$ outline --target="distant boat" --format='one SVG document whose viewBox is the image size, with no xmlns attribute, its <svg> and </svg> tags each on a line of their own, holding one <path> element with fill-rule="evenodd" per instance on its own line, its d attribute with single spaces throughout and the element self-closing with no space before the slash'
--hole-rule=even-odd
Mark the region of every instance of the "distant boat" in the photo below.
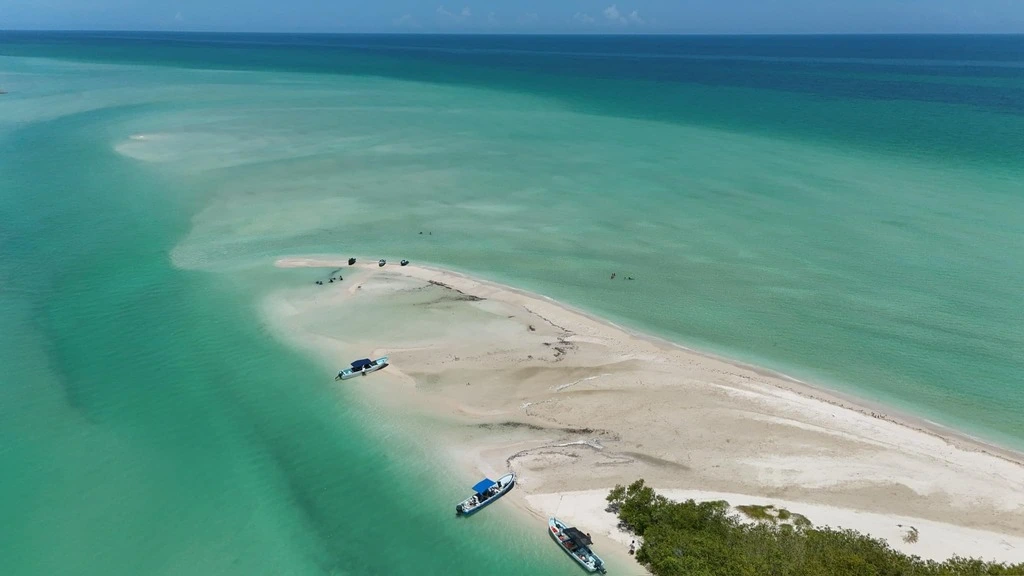
<svg viewBox="0 0 1024 576">
<path fill-rule="evenodd" d="M 589 548 L 592 544 L 591 537 L 574 527 L 569 527 L 553 516 L 549 521 L 549 534 L 562 549 L 589 573 L 601 572 L 603 575 L 606 571 L 602 560 Z"/>
<path fill-rule="evenodd" d="M 384 267 L 386 264 L 386 260 L 384 259 L 380 259 L 378 262 L 379 267 Z"/>
<path fill-rule="evenodd" d="M 474 494 L 456 506 L 456 516 L 469 516 L 493 502 L 511 490 L 515 483 L 515 473 L 509 473 L 495 481 L 485 478 L 472 487 Z"/>
<path fill-rule="evenodd" d="M 382 369 L 388 365 L 388 357 L 385 356 L 372 361 L 368 359 L 362 359 L 352 362 L 350 367 L 340 371 L 335 380 L 339 379 L 344 380 L 361 375 L 365 376 L 367 374 Z"/>
</svg>

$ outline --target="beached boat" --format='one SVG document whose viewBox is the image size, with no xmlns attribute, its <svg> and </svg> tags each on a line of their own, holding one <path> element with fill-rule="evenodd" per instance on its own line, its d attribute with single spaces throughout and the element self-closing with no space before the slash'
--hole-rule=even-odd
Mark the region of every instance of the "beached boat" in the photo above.
<svg viewBox="0 0 1024 576">
<path fill-rule="evenodd" d="M 456 506 L 456 516 L 468 516 L 478 511 L 496 500 L 511 490 L 515 483 L 515 473 L 509 473 L 495 481 L 485 478 L 472 487 L 474 494 Z"/>
<path fill-rule="evenodd" d="M 590 548 L 592 541 L 590 537 L 576 528 L 568 526 L 553 516 L 549 521 L 549 534 L 561 548 L 585 570 L 591 573 L 599 572 L 603 574 L 606 570 L 602 560 Z"/>
<path fill-rule="evenodd" d="M 335 379 L 345 380 L 356 376 L 363 375 L 382 369 L 388 365 L 388 357 L 386 356 L 375 360 L 363 359 L 357 360 L 351 363 L 350 367 L 339 372 Z"/>
</svg>

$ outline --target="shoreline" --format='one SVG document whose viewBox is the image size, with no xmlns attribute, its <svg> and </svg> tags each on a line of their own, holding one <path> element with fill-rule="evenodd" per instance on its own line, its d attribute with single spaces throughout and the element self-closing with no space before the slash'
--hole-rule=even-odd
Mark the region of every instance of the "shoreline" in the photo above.
<svg viewBox="0 0 1024 576">
<path fill-rule="evenodd" d="M 1024 450 L 1001 446 L 985 439 L 923 417 L 903 412 L 878 402 L 835 390 L 827 386 L 806 381 L 783 372 L 696 348 L 659 336 L 621 325 L 586 310 L 559 301 L 548 296 L 487 279 L 478 278 L 466 273 L 431 264 L 415 264 L 411 268 L 459 278 L 463 280 L 492 286 L 528 298 L 537 298 L 593 321 L 621 331 L 633 337 L 723 363 L 789 384 L 785 389 L 810 399 L 828 403 L 842 409 L 855 411 L 862 414 L 933 436 L 961 448 L 970 447 L 980 452 L 1024 466 Z M 314 256 L 280 258 L 275 261 L 275 268 L 339 268 L 351 269 L 377 268 L 376 263 L 369 265 L 360 257 L 356 266 L 349 267 L 347 259 Z"/>
<path fill-rule="evenodd" d="M 941 562 L 954 555 L 965 557 L 980 557 L 987 560 L 999 559 L 1012 562 L 1024 562 L 1024 537 L 1015 537 L 916 518 L 869 513 L 855 510 L 796 502 L 750 495 L 693 490 L 662 490 L 654 487 L 657 493 L 677 502 L 689 500 L 700 502 L 724 500 L 730 504 L 730 513 L 744 516 L 736 509 L 737 505 L 769 505 L 804 516 L 817 527 L 827 526 L 837 529 L 851 529 L 864 534 L 875 530 L 874 536 L 886 540 L 895 549 L 906 554 Z M 590 491 L 573 491 L 526 495 L 527 506 L 550 515 L 557 514 L 571 522 L 586 525 L 608 540 L 627 546 L 638 537 L 619 528 L 617 516 L 605 510 L 607 491 L 594 490 Z M 903 539 L 912 529 L 917 536 L 918 541 L 910 542 Z M 884 533 L 876 532 L 890 522 Z M 824 522 L 818 522 L 822 518 L 829 519 Z"/>
<path fill-rule="evenodd" d="M 534 517 L 546 511 L 536 498 L 569 490 L 599 494 L 642 477 L 660 492 L 732 494 L 755 500 L 781 501 L 841 520 L 870 518 L 858 531 L 891 536 L 894 525 L 911 520 L 929 528 L 921 533 L 922 544 L 908 551 L 923 556 L 950 548 L 935 541 L 977 542 L 1003 535 L 1007 548 L 985 541 L 976 555 L 1004 551 L 996 560 L 1014 560 L 1024 549 L 1024 455 L 940 425 L 837 394 L 784 374 L 715 355 L 621 326 L 542 295 L 432 266 L 377 267 L 376 261 L 349 267 L 346 258 L 313 256 L 278 259 L 278 268 L 324 268 L 346 272 L 342 283 L 286 289 L 268 296 L 263 308 L 271 323 L 291 344 L 316 353 L 328 367 L 339 367 L 349 355 L 391 355 L 392 366 L 368 378 L 345 384 L 396 415 L 420 415 L 444 429 L 440 443 L 467 476 L 507 469 L 517 471 L 524 509 Z M 612 534 L 601 538 L 602 550 L 622 561 L 633 562 Z M 585 523 L 603 512 L 603 496 L 591 502 Z M 817 525 L 832 525 L 830 518 L 810 518 Z"/>
</svg>

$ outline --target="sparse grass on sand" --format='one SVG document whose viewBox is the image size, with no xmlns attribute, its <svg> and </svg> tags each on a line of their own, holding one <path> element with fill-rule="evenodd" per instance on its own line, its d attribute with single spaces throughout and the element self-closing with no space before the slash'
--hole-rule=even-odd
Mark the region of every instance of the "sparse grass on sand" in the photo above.
<svg viewBox="0 0 1024 576">
<path fill-rule="evenodd" d="M 777 508 L 773 505 L 740 505 L 735 508 L 743 515 L 752 520 L 759 522 L 768 522 L 774 524 L 790 525 L 802 528 L 809 528 L 813 524 L 802 514 L 794 513 L 784 508 Z"/>
</svg>

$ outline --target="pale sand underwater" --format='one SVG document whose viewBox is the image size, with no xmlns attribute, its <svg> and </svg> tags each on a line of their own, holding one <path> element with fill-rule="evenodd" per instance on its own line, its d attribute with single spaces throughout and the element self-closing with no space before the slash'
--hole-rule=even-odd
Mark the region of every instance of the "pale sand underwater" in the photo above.
<svg viewBox="0 0 1024 576">
<path fill-rule="evenodd" d="M 348 267 L 341 257 L 279 259 L 276 266 L 325 268 L 345 276 L 343 281 L 280 291 L 267 298 L 264 312 L 283 338 L 318 355 L 330 369 L 339 369 L 354 357 L 390 355 L 392 366 L 371 376 L 337 384 L 356 388 L 412 426 L 429 424 L 424 433 L 437 435 L 443 452 L 461 465 L 467 477 L 516 470 L 521 493 L 536 515 L 556 513 L 601 536 L 598 542 L 623 553 L 628 540 L 614 530 L 614 518 L 604 511 L 603 495 L 613 486 L 641 478 L 670 496 L 716 499 L 726 497 L 734 505 L 773 501 L 807 517 L 816 524 L 848 527 L 880 537 L 908 553 L 938 559 L 957 554 L 1007 561 L 1024 561 L 1024 459 L 1017 453 L 993 448 L 956 433 L 907 418 L 893 416 L 787 378 L 633 333 L 544 297 L 430 267 L 364 264 Z M 918 543 L 902 542 L 903 524 L 919 529 Z"/>
</svg>

